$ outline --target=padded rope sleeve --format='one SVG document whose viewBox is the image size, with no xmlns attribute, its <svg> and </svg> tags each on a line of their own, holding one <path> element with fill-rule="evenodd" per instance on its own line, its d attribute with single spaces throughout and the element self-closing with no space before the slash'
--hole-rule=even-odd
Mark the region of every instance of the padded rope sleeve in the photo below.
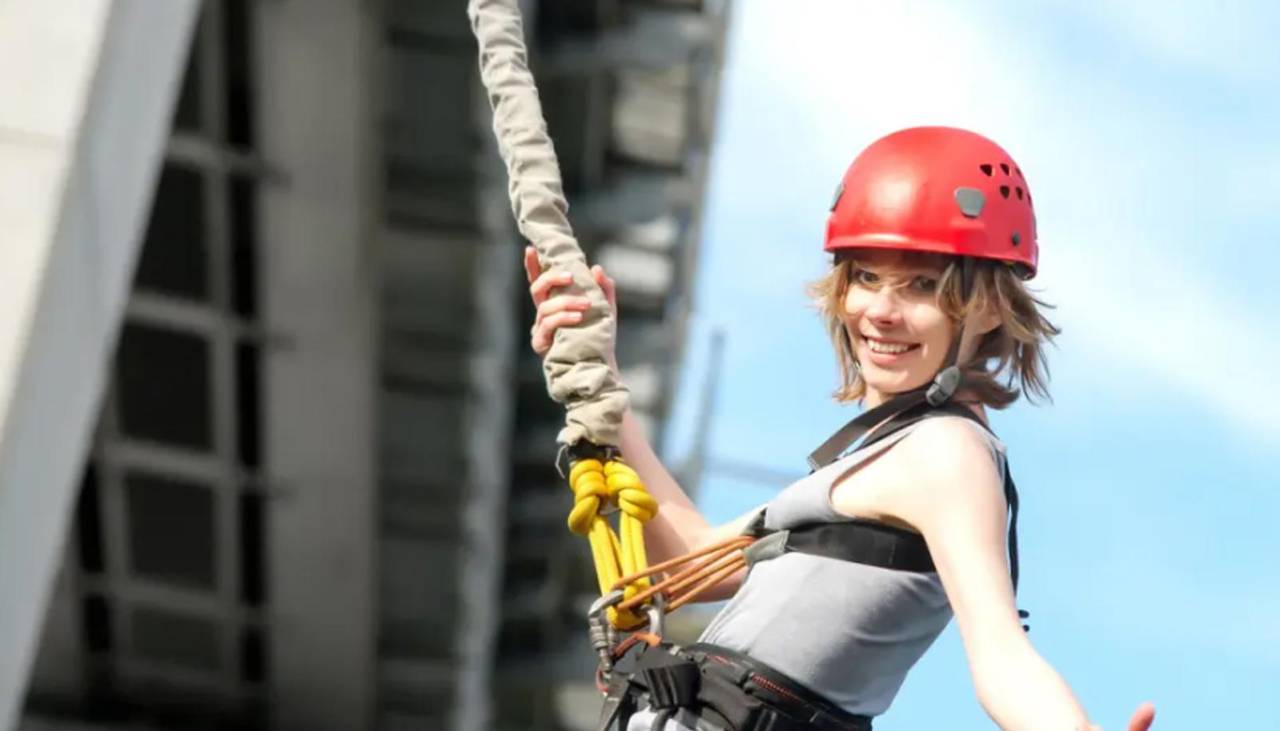
<svg viewBox="0 0 1280 731">
<path fill-rule="evenodd" d="M 567 408 L 566 425 L 556 437 L 561 444 L 572 446 L 584 438 L 598 445 L 617 445 L 617 435 L 628 401 L 628 390 L 614 377 L 605 359 L 615 327 L 607 300 L 595 282 L 569 224 L 561 176 L 528 64 L 518 0 L 469 0 L 468 15 L 478 42 L 481 78 L 494 112 L 493 128 L 509 177 L 509 196 L 519 230 L 536 248 L 542 266 L 570 272 L 574 281 L 566 289 L 569 294 L 589 297 L 591 304 L 580 326 L 559 328 L 543 364 L 549 395 Z"/>
</svg>

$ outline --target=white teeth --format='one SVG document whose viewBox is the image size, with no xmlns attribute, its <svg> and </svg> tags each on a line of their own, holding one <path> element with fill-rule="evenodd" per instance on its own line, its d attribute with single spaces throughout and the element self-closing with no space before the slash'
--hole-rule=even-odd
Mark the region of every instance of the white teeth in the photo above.
<svg viewBox="0 0 1280 731">
<path fill-rule="evenodd" d="M 898 354 L 908 351 L 912 346 L 906 345 L 884 343 L 868 339 L 866 341 L 870 350 L 877 353 L 894 354 Z"/>
</svg>

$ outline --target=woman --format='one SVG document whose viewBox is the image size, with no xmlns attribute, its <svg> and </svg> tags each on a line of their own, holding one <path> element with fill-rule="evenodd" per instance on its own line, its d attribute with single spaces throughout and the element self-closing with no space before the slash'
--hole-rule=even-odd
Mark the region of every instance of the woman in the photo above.
<svg viewBox="0 0 1280 731">
<path fill-rule="evenodd" d="M 715 658 L 740 658 L 823 709 L 822 719 L 794 725 L 794 709 L 771 712 L 791 727 L 870 728 L 870 718 L 885 712 L 909 670 L 955 614 L 979 700 L 1002 729 L 1093 729 L 1067 685 L 1029 644 L 1015 604 L 1016 540 L 1006 529 L 1007 510 L 1017 508 L 1002 445 L 986 427 L 986 409 L 1007 407 L 1022 391 L 1047 396 L 1043 345 L 1058 333 L 1022 282 L 1036 273 L 1037 245 L 1032 197 L 1020 170 L 1001 147 L 972 132 L 939 127 L 902 130 L 875 142 L 851 163 L 832 206 L 824 247 L 834 258 L 832 270 L 811 287 L 835 347 L 841 378 L 838 401 L 860 401 L 867 411 L 810 460 L 816 471 L 783 491 L 764 508 L 718 528 L 708 524 L 659 461 L 632 418 L 624 420 L 619 447 L 661 505 L 658 516 L 645 527 L 649 554 L 655 563 L 742 532 L 750 525 L 780 532 L 819 524 L 855 527 L 923 554 L 922 565 L 876 563 L 858 556 L 843 560 L 797 551 L 782 554 L 720 584 L 713 598 L 734 597 L 702 635 Z M 531 249 L 524 260 L 538 314 L 532 332 L 532 349 L 545 354 L 557 329 L 580 321 L 588 300 L 554 293 L 569 277 L 541 269 Z M 696 703 L 684 702 L 662 712 L 642 711 L 632 716 L 629 729 L 729 726 L 725 714 L 699 713 Z M 1145 703 L 1131 719 L 1130 731 L 1148 729 L 1155 711 Z M 615 302 L 613 281 L 598 267 L 592 270 L 610 302 Z M 858 448 L 841 455 L 849 436 L 870 432 Z"/>
</svg>

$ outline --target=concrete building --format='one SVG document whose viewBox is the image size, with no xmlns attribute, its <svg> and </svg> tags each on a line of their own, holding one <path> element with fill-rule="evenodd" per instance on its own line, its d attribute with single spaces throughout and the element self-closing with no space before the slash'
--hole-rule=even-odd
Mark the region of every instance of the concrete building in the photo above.
<svg viewBox="0 0 1280 731">
<path fill-rule="evenodd" d="M 531 321 L 520 257 L 462 0 L 309 0 L 305 3 L 206 0 L 192 29 L 173 18 L 170 36 L 190 42 L 185 58 L 172 54 L 173 96 L 172 129 L 152 170 L 154 194 L 138 199 L 141 239 L 117 256 L 133 273 L 118 314 L 93 330 L 114 355 L 99 374 L 89 444 L 70 453 L 65 549 L 57 575 L 29 578 L 31 602 L 48 597 L 34 663 L 24 664 L 25 728 L 464 729 L 555 729 L 579 726 L 594 713 L 582 612 L 593 589 L 584 543 L 564 529 L 569 493 L 553 466 L 562 411 L 550 401 L 525 338 Z M 726 25 L 726 3 L 712 0 L 558 0 L 524 3 L 536 74 L 582 247 L 618 279 L 623 313 L 620 357 L 635 409 L 659 439 L 675 386 L 697 257 L 698 228 Z M 99 0 L 113 14 L 103 35 L 141 33 L 147 0 Z M 4 439 L 31 426 L 11 420 Z"/>
</svg>

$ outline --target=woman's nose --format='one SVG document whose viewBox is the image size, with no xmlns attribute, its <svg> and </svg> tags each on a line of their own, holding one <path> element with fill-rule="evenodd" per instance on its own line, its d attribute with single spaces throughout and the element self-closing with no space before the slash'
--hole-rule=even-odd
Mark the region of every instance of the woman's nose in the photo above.
<svg viewBox="0 0 1280 731">
<path fill-rule="evenodd" d="M 864 313 L 867 318 L 877 322 L 896 324 L 901 316 L 896 290 L 886 286 L 874 291 Z"/>
</svg>

